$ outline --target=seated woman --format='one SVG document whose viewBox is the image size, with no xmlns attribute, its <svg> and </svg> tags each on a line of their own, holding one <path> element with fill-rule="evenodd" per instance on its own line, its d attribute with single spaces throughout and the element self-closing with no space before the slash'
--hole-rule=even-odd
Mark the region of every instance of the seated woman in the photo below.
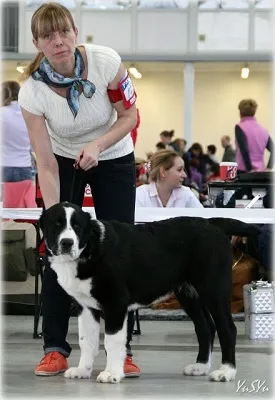
<svg viewBox="0 0 275 400">
<path fill-rule="evenodd" d="M 186 177 L 186 174 L 184 168 L 184 162 L 177 152 L 165 149 L 157 152 L 152 156 L 150 164 L 149 177 L 150 184 L 139 186 L 136 190 L 136 207 L 150 207 L 193 208 L 202 208 L 203 206 L 190 189 L 190 188 L 182 186 L 183 182 Z"/>
</svg>

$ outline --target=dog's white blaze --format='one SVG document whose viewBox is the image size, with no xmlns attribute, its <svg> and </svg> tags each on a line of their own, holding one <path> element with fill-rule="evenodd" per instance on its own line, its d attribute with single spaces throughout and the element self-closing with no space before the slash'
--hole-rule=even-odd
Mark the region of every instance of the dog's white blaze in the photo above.
<svg viewBox="0 0 275 400">
<path fill-rule="evenodd" d="M 226 382 L 234 380 L 237 370 L 231 366 L 227 364 L 221 364 L 221 367 L 217 370 L 213 371 L 209 376 L 209 380 L 214 381 L 226 381 Z"/>
<path fill-rule="evenodd" d="M 101 309 L 96 299 L 91 296 L 92 282 L 92 278 L 81 280 L 76 277 L 77 273 L 77 262 L 73 260 L 64 262 L 62 256 L 53 256 L 52 259 L 51 266 L 57 274 L 59 284 L 61 285 L 66 292 L 77 300 L 83 307 L 87 306 L 96 309 Z"/>
<path fill-rule="evenodd" d="M 100 229 L 100 243 L 102 243 L 105 238 L 105 232 L 106 230 L 104 225 L 101 221 L 97 220 L 95 222 L 97 223 Z"/>
<path fill-rule="evenodd" d="M 76 211 L 71 207 L 64 207 L 65 212 L 66 216 L 66 226 L 65 228 L 59 236 L 58 239 L 58 248 L 60 253 L 61 249 L 61 248 L 60 244 L 62 239 L 72 239 L 73 241 L 73 245 L 71 250 L 71 254 L 73 258 L 79 257 L 80 253 L 79 244 L 79 240 L 71 224 L 71 218 L 73 214 Z"/>
<path fill-rule="evenodd" d="M 124 363 L 126 356 L 126 333 L 127 319 L 126 317 L 123 326 L 121 330 L 114 334 L 105 334 L 104 344 L 107 354 L 107 362 L 105 370 L 100 373 L 97 379 L 100 382 L 108 382 L 117 383 L 123 378 L 124 374 Z"/>
</svg>

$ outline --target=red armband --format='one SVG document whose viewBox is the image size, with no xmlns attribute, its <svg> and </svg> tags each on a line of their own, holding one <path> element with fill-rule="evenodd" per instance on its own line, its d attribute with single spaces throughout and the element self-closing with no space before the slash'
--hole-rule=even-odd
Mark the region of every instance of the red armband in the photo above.
<svg viewBox="0 0 275 400">
<path fill-rule="evenodd" d="M 112 90 L 110 89 L 107 90 L 108 96 L 112 104 L 122 100 L 124 105 L 125 109 L 129 109 L 136 101 L 136 95 L 132 81 L 127 71 L 127 73 L 126 77 L 121 80 L 117 89 Z"/>
</svg>

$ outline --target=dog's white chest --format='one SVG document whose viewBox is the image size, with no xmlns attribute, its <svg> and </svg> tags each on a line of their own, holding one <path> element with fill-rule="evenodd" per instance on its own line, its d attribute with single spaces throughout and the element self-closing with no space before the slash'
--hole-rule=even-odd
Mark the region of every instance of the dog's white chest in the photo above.
<svg viewBox="0 0 275 400">
<path fill-rule="evenodd" d="M 74 298 L 75 298 L 80 305 L 85 306 L 91 307 L 95 309 L 101 309 L 96 299 L 93 298 L 91 294 L 92 284 L 92 278 L 82 280 L 76 277 L 77 273 L 77 265 L 75 261 L 60 262 L 53 260 L 51 264 L 51 268 L 57 273 L 58 282 L 67 293 Z"/>
</svg>

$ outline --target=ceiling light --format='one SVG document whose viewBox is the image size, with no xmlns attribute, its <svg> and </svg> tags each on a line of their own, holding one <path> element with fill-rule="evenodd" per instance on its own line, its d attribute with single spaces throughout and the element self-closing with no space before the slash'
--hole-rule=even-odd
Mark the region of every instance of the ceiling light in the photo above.
<svg viewBox="0 0 275 400">
<path fill-rule="evenodd" d="M 24 74 L 24 71 L 26 67 L 27 66 L 24 66 L 19 63 L 18 62 L 16 69 L 18 72 L 22 74 L 23 72 Z"/>
<path fill-rule="evenodd" d="M 136 67 L 132 66 L 129 68 L 129 72 L 133 75 L 136 75 L 134 74 L 138 73 L 138 71 Z"/>
<path fill-rule="evenodd" d="M 132 75 L 137 79 L 141 79 L 142 75 L 135 66 L 132 65 L 129 69 L 130 74 Z"/>
<path fill-rule="evenodd" d="M 241 73 L 241 78 L 243 79 L 247 79 L 249 75 L 249 73 L 250 71 L 248 66 L 246 65 L 242 68 Z"/>
<path fill-rule="evenodd" d="M 135 76 L 136 79 L 141 79 L 142 78 L 142 74 L 139 72 L 137 72 Z"/>
</svg>

